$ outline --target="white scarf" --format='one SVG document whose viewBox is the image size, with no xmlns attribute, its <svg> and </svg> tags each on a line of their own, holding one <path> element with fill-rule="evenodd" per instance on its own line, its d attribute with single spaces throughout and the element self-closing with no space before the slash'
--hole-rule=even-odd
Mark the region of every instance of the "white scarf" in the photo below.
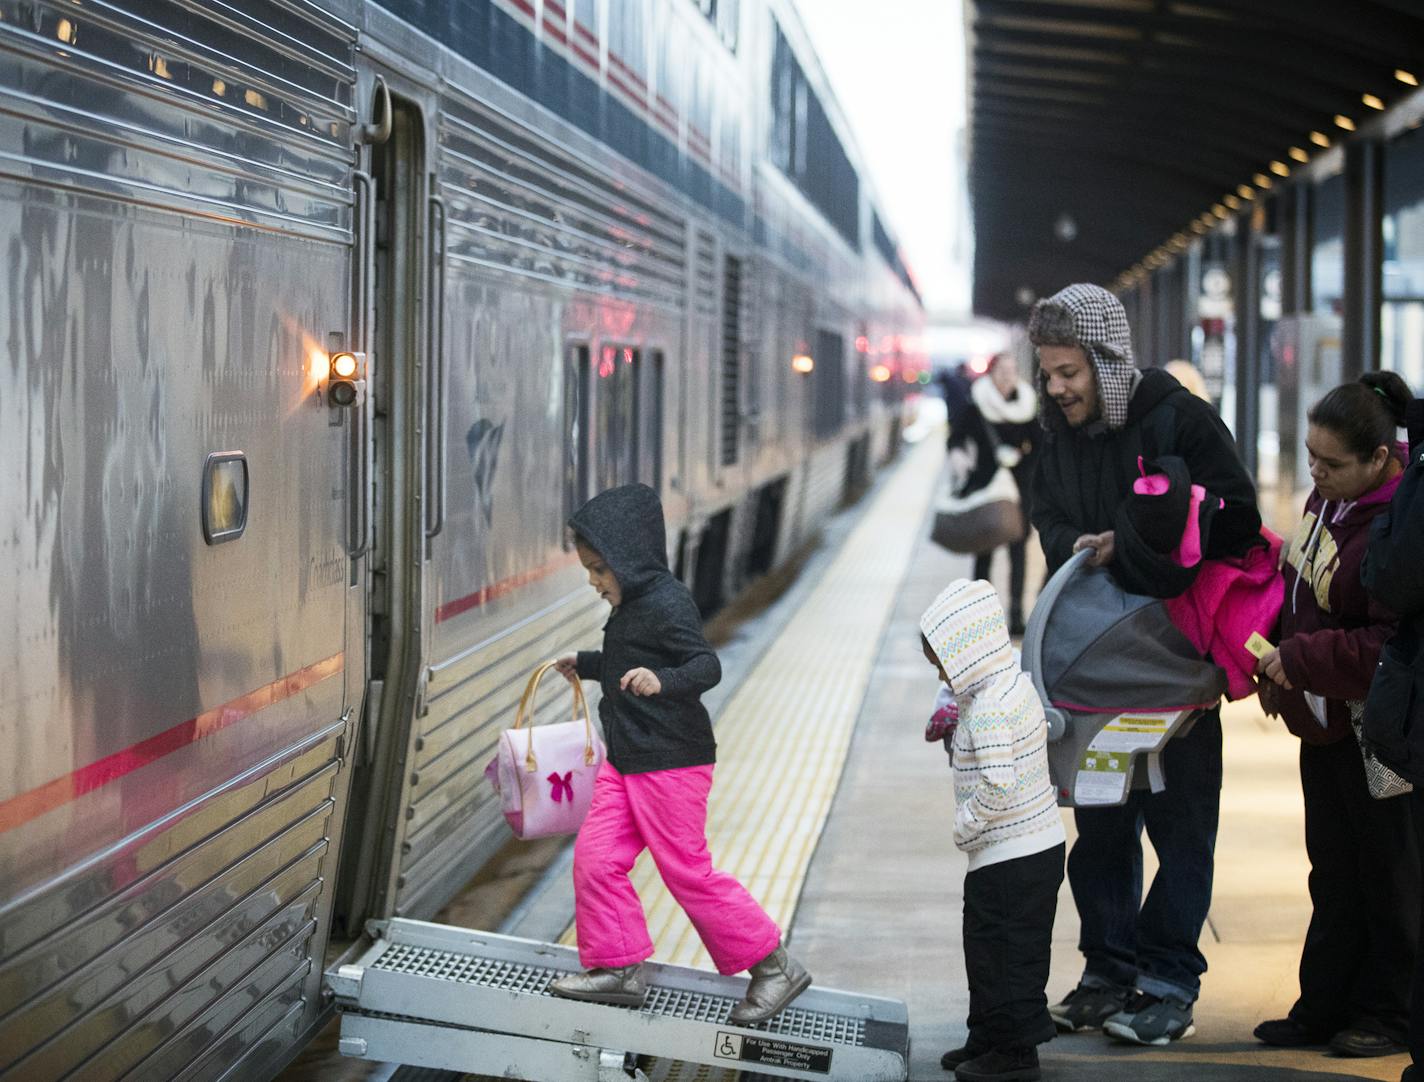
<svg viewBox="0 0 1424 1082">
<path fill-rule="evenodd" d="M 995 385 L 991 376 L 986 374 L 974 380 L 971 386 L 971 395 L 977 408 L 986 421 L 992 424 L 1016 423 L 1021 424 L 1033 420 L 1037 413 L 1038 402 L 1036 393 L 1030 385 L 1021 379 L 1016 383 L 1016 395 L 1011 399 L 1006 399 Z"/>
</svg>

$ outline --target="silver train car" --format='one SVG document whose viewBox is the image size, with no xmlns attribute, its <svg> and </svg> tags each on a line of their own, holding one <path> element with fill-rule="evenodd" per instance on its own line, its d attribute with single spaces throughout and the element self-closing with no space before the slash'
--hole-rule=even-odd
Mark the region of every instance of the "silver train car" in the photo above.
<svg viewBox="0 0 1424 1082">
<path fill-rule="evenodd" d="M 509 836 L 479 776 L 534 661 L 594 641 L 604 616 L 563 536 L 565 516 L 594 491 L 636 478 L 661 491 L 681 574 L 706 612 L 795 551 L 895 447 L 923 318 L 911 281 L 876 210 L 795 15 L 782 0 L 0 0 L 0 239 L 7 271 L 0 325 L 0 589 L 0 1079 L 253 1079 L 275 1074 L 324 1020 L 322 963 L 370 917 L 432 915 Z"/>
</svg>

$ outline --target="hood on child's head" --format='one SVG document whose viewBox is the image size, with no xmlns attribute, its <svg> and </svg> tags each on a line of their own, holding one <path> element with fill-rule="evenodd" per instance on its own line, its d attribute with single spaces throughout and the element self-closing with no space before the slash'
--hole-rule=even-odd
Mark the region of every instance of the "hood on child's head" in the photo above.
<svg viewBox="0 0 1424 1082">
<path fill-rule="evenodd" d="M 950 584 L 920 616 L 920 627 L 939 660 L 956 698 L 962 704 L 966 697 L 980 694 L 997 676 L 1014 676 L 1016 669 L 1004 612 L 994 588 L 987 581 L 960 579 Z"/>
<path fill-rule="evenodd" d="M 630 484 L 606 490 L 585 503 L 570 519 L 568 524 L 575 534 L 599 554 L 617 579 L 624 600 L 628 600 L 644 590 L 662 575 L 670 574 L 667 561 L 665 528 L 662 507 L 657 493 L 645 484 Z"/>
</svg>

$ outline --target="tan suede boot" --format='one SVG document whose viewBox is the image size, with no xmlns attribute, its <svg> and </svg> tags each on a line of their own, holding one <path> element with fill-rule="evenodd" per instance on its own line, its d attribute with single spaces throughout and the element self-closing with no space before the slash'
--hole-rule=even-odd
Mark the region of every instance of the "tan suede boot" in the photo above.
<svg viewBox="0 0 1424 1082">
<path fill-rule="evenodd" d="M 778 1014 L 811 985 L 812 976 L 779 945 L 770 955 L 750 968 L 751 979 L 744 999 L 733 1008 L 729 1016 L 729 1023 L 740 1025 L 752 1024 L 766 1021 Z"/>
<path fill-rule="evenodd" d="M 621 968 L 594 968 L 582 973 L 567 974 L 552 981 L 548 987 L 551 994 L 565 998 L 620 1006 L 641 1007 L 647 997 L 647 988 L 642 965 L 639 963 Z"/>
</svg>

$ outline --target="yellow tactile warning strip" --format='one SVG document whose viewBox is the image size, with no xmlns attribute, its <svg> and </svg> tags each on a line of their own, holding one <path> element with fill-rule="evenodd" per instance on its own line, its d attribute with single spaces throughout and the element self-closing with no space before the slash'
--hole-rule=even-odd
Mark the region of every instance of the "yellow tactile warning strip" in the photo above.
<svg viewBox="0 0 1424 1082">
<path fill-rule="evenodd" d="M 941 442 L 932 436 L 908 452 L 818 582 L 715 721 L 719 758 L 709 804 L 708 838 L 715 865 L 741 880 L 783 930 L 789 926 L 812 854 L 827 818 L 880 641 L 940 474 Z M 689 921 L 663 885 L 646 851 L 633 869 L 632 880 L 641 897 L 659 962 L 711 968 L 710 960 Z M 575 943 L 572 926 L 561 941 Z"/>
</svg>

